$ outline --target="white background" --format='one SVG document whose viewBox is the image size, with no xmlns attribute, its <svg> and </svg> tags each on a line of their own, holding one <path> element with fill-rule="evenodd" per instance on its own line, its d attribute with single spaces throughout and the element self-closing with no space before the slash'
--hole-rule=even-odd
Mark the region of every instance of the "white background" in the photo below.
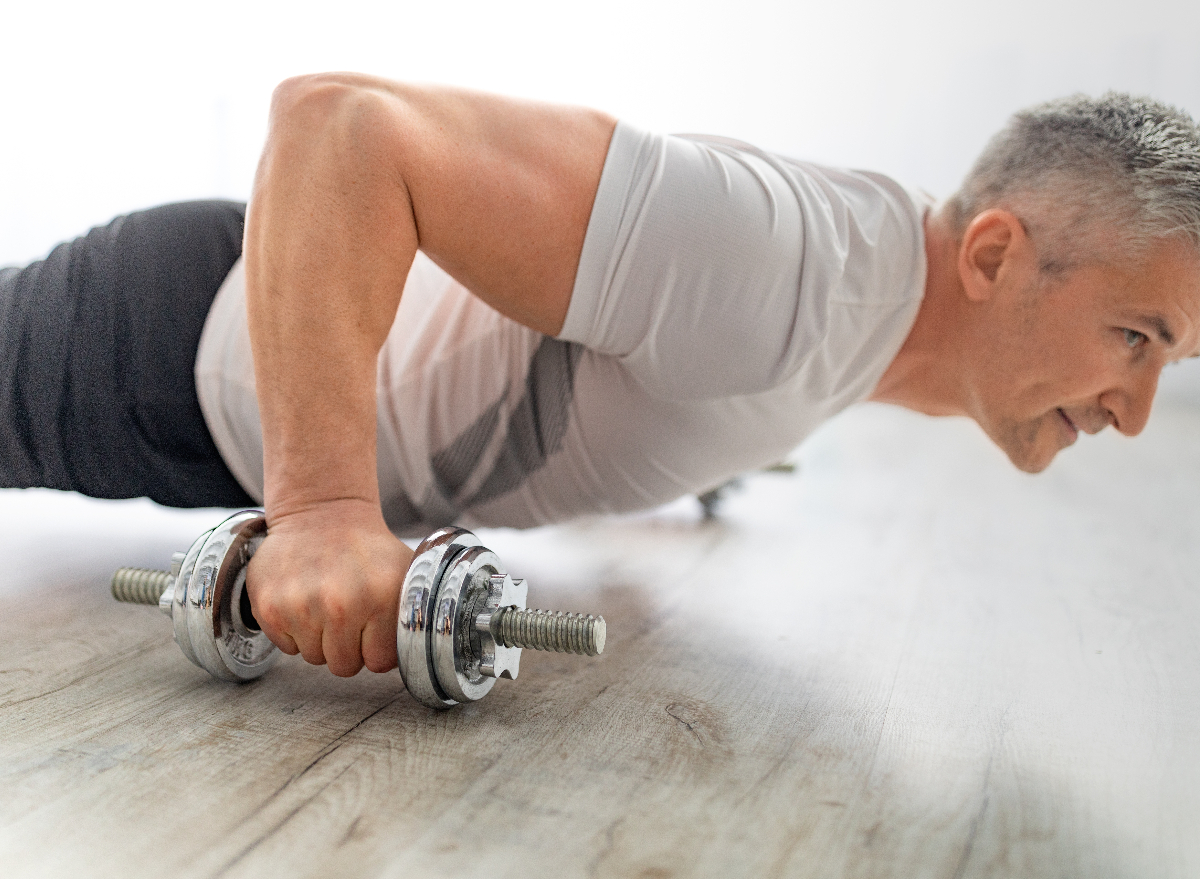
<svg viewBox="0 0 1200 879">
<path fill-rule="evenodd" d="M 627 0 L 585 5 L 527 0 L 508 2 L 235 2 L 220 0 L 191 4 L 117 0 L 107 3 L 48 1 L 5 5 L 0 22 L 0 266 L 35 259 L 55 243 L 126 210 L 189 197 L 247 197 L 272 86 L 289 74 L 326 69 L 349 69 L 597 106 L 657 130 L 718 132 L 792 155 L 888 172 L 941 197 L 950 193 L 988 135 L 1017 107 L 1078 90 L 1095 93 L 1111 88 L 1145 92 L 1200 113 L 1200 3 L 1195 0 L 1016 0 L 995 5 L 945 0 L 822 2 L 765 0 L 654 2 Z"/>
<path fill-rule="evenodd" d="M 724 0 L 620 0 L 583 6 L 546 0 L 423 2 L 210 2 L 180 5 L 134 0 L 12 3 L 0 15 L 0 265 L 23 263 L 121 212 L 183 198 L 248 197 L 272 87 L 288 75 L 327 69 L 353 69 L 397 78 L 443 82 L 537 98 L 593 105 L 655 130 L 719 133 L 798 157 L 884 171 L 942 198 L 950 194 L 985 141 L 1013 110 L 1076 90 L 1095 94 L 1110 89 L 1149 93 L 1200 116 L 1200 0 L 1013 0 L 995 5 L 950 1 Z M 1195 385 L 1186 393 L 1200 400 L 1200 368 L 1170 370 L 1165 386 Z"/>
</svg>

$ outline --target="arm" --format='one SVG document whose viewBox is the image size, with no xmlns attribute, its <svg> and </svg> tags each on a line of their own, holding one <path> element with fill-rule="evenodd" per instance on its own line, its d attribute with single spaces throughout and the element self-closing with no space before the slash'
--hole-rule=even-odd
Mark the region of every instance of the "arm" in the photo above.
<svg viewBox="0 0 1200 879">
<path fill-rule="evenodd" d="M 270 533 L 250 566 L 248 584 L 262 628 L 281 649 L 350 676 L 364 665 L 380 672 L 396 666 L 395 631 L 398 593 L 412 553 L 386 529 L 380 508 L 375 461 L 376 358 L 393 322 L 406 276 L 418 248 L 498 311 L 540 332 L 556 333 L 564 321 L 595 192 L 615 122 L 595 111 L 548 106 L 448 89 L 407 86 L 367 77 L 337 74 L 290 80 L 276 89 L 268 137 L 256 178 L 246 226 L 247 303 L 264 442 L 265 501 Z"/>
</svg>

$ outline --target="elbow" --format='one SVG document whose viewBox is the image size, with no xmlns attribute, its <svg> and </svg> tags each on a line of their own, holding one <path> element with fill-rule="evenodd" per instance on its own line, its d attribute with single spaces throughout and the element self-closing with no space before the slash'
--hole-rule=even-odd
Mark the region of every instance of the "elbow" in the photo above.
<svg viewBox="0 0 1200 879">
<path fill-rule="evenodd" d="M 320 73 L 292 77 L 280 83 L 273 91 L 270 108 L 270 121 L 272 128 L 283 126 L 291 127 L 299 123 L 311 124 L 335 118 L 363 87 L 345 74 Z"/>
<path fill-rule="evenodd" d="M 403 109 L 397 97 L 380 81 L 362 75 L 341 73 L 320 73 L 289 78 L 278 85 L 272 96 L 269 120 L 269 139 L 318 141 L 330 138 L 343 141 L 350 139 L 363 148 L 373 143 L 378 147 L 380 138 L 395 134 Z"/>
</svg>

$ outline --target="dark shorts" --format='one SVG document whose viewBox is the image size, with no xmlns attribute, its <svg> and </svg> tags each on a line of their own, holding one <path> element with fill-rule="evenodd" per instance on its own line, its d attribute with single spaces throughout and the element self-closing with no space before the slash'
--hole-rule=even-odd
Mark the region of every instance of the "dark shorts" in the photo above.
<svg viewBox="0 0 1200 879">
<path fill-rule="evenodd" d="M 203 419 L 196 392 L 193 370 L 201 331 L 214 296 L 241 252 L 245 206 L 235 202 L 207 201 L 171 205 L 129 214 L 53 250 L 46 259 L 22 268 L 0 269 L 0 487 L 44 487 L 74 491 L 100 498 L 148 497 L 164 505 L 245 507 L 255 505 L 224 464 Z"/>
</svg>

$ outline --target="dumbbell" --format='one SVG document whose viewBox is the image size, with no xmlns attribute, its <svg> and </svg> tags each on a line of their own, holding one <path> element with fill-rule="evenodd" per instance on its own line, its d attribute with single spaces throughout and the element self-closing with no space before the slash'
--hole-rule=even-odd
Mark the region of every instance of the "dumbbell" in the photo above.
<svg viewBox="0 0 1200 879">
<path fill-rule="evenodd" d="M 607 633 L 603 617 L 526 608 L 527 585 L 506 573 L 498 557 L 467 530 L 444 526 L 419 543 L 404 579 L 399 604 L 397 647 L 400 673 L 409 692 L 424 705 L 441 709 L 483 698 L 500 677 L 517 679 L 522 647 L 592 656 L 602 653 Z M 124 567 L 112 576 L 112 596 L 123 602 L 155 604 L 173 620 L 174 639 L 188 659 L 220 680 L 242 682 L 259 678 L 272 666 L 279 652 L 261 630 L 253 614 L 246 586 L 246 567 L 267 533 L 265 516 L 259 509 L 239 512 L 198 537 L 187 552 L 174 554 L 170 572 Z"/>
</svg>

